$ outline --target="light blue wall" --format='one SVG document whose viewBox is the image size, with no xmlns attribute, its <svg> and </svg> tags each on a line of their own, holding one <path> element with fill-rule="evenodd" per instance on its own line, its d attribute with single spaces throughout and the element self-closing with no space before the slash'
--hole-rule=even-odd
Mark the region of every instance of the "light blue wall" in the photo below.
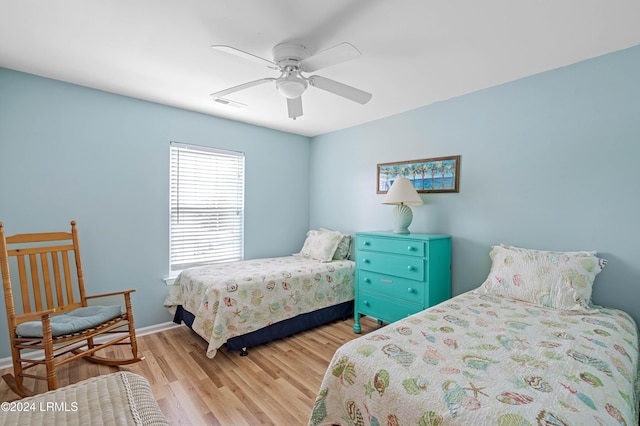
<svg viewBox="0 0 640 426">
<path fill-rule="evenodd" d="M 635 247 L 640 239 L 640 167 L 640 46 L 605 56 L 334 133 L 311 139 L 119 96 L 0 68 L 0 218 L 10 233 L 67 229 L 70 218 L 78 221 L 89 292 L 95 293 L 134 287 L 136 326 L 142 327 L 171 320 L 161 305 L 168 290 L 161 280 L 168 272 L 168 145 L 171 140 L 245 151 L 247 174 L 245 237 L 247 258 L 290 254 L 301 247 L 306 229 L 322 226 L 349 232 L 390 228 L 391 207 L 380 205 L 383 195 L 375 195 L 375 171 L 377 163 L 453 155 L 462 155 L 460 194 L 423 194 L 426 205 L 414 208 L 413 232 L 444 232 L 453 236 L 453 294 L 477 287 L 489 273 L 489 246 L 502 242 L 541 249 L 566 250 L 595 249 L 610 261 L 595 283 L 594 301 L 626 310 L 640 322 L 640 265 Z M 0 315 L 0 342 L 7 342 L 6 319 Z M 9 356 L 5 344 L 0 346 L 0 357 Z"/>
<path fill-rule="evenodd" d="M 88 293 L 93 294 L 131 288 L 138 289 L 133 298 L 136 327 L 142 327 L 169 321 L 171 317 L 162 304 L 169 289 L 161 279 L 168 275 L 168 225 L 169 144 L 171 140 L 246 152 L 246 179 L 245 258 L 287 255 L 299 250 L 309 227 L 309 138 L 163 106 L 0 68 L 0 218 L 8 234 L 69 229 L 69 221 L 74 218 L 78 223 Z M 3 297 L 0 303 L 0 357 L 9 356 L 6 320 Z"/>
<path fill-rule="evenodd" d="M 502 243 L 549 250 L 596 250 L 610 262 L 597 279 L 592 298 L 597 303 L 626 310 L 640 323 L 640 258 L 637 247 L 640 237 L 640 48 L 632 48 L 366 124 L 313 138 L 311 153 L 311 228 L 323 226 L 349 232 L 390 229 L 392 206 L 380 205 L 383 195 L 376 195 L 376 164 L 461 154 L 460 192 L 451 194 L 423 194 L 424 206 L 414 207 L 413 231 L 448 233 L 453 236 L 453 294 L 476 288 L 487 277 L 490 266 L 489 251 L 491 245 Z"/>
</svg>

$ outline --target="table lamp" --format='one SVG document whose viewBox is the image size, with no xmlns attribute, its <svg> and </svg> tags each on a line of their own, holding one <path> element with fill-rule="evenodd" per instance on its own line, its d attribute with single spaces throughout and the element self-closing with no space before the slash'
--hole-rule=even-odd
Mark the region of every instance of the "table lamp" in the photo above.
<svg viewBox="0 0 640 426">
<path fill-rule="evenodd" d="M 408 206 L 415 206 L 424 204 L 421 198 L 407 177 L 400 177 L 395 180 L 386 195 L 382 203 L 390 205 L 396 205 L 393 215 L 394 221 L 394 226 L 393 233 L 406 234 L 410 233 L 408 228 L 412 221 L 413 215 L 411 208 Z"/>
</svg>

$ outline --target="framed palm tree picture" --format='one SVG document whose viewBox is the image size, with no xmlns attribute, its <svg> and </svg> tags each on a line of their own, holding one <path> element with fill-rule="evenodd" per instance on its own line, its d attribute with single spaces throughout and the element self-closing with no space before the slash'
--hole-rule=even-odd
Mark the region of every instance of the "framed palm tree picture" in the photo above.
<svg viewBox="0 0 640 426">
<path fill-rule="evenodd" d="M 408 178 L 418 193 L 438 193 L 459 192 L 459 181 L 460 155 L 454 156 L 388 163 L 382 163 L 377 165 L 377 194 L 386 194 L 389 189 L 395 180 L 400 177 L 404 177 Z"/>
</svg>

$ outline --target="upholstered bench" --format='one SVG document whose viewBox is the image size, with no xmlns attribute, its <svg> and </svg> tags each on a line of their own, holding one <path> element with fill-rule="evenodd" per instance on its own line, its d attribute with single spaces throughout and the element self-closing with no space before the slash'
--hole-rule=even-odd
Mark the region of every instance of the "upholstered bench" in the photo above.
<svg viewBox="0 0 640 426">
<path fill-rule="evenodd" d="M 121 371 L 116 373 L 91 378 L 78 383 L 41 394 L 11 402 L 2 403 L 2 412 L 0 412 L 0 425 L 149 425 L 169 425 L 153 396 L 149 383 L 144 377 L 130 372 Z"/>
</svg>

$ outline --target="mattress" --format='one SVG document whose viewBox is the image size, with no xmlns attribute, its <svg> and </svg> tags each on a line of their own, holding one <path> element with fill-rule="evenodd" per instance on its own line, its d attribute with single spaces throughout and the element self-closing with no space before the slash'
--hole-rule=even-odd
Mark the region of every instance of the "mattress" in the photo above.
<svg viewBox="0 0 640 426">
<path fill-rule="evenodd" d="M 55 390 L 31 397 L 11 402 L 5 402 L 0 417 L 0 424 L 4 426 L 31 425 L 147 425 L 169 425 L 154 398 L 147 380 L 144 377 L 125 371 L 99 376 Z"/>
<path fill-rule="evenodd" d="M 176 279 L 164 304 L 174 315 L 179 305 L 195 316 L 191 328 L 208 342 L 207 356 L 212 359 L 220 347 L 233 337 L 247 334 L 278 322 L 321 309 L 353 300 L 355 275 L 354 262 L 347 260 L 336 260 L 326 263 L 294 256 L 256 259 L 189 269 L 182 272 Z"/>
<path fill-rule="evenodd" d="M 635 425 L 638 421 L 638 331 L 633 319 L 622 311 L 598 307 L 588 314 L 546 308 L 512 299 L 480 294 L 472 291 L 353 340 L 337 350 L 326 372 L 309 421 L 309 425 L 406 425 L 413 424 L 436 425 Z"/>
</svg>

